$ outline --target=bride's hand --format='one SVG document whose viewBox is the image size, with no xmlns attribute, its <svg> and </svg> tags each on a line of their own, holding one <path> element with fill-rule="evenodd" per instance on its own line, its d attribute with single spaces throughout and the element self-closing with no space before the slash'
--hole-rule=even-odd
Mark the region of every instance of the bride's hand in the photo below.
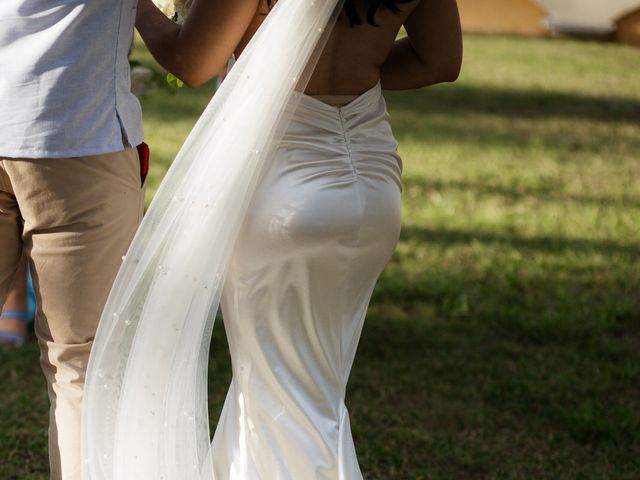
<svg viewBox="0 0 640 480">
<path fill-rule="evenodd" d="M 169 19 L 149 0 L 139 0 L 136 21 L 136 26 L 149 50 L 153 56 L 163 67 L 190 86 L 198 86 L 224 71 L 227 61 L 240 42 L 256 14 L 260 0 L 195 0 L 183 25 L 179 25 Z"/>
</svg>

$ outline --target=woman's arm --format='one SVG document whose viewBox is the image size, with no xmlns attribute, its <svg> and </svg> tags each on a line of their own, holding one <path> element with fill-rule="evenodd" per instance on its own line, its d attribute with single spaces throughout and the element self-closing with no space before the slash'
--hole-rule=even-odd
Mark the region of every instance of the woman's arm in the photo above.
<svg viewBox="0 0 640 480">
<path fill-rule="evenodd" d="M 136 21 L 136 26 L 153 57 L 165 68 L 190 86 L 198 86 L 210 79 L 223 70 L 229 58 L 239 43 L 257 11 L 259 0 L 195 0 L 184 24 L 180 26 L 166 17 L 150 0 L 139 0 Z"/>
<path fill-rule="evenodd" d="M 458 78 L 462 61 L 462 38 L 460 20 L 456 0 L 421 0 L 404 24 L 408 36 L 396 42 L 381 69 L 381 87 L 388 90 L 401 90 L 419 88 L 443 82 L 453 82 Z"/>
</svg>

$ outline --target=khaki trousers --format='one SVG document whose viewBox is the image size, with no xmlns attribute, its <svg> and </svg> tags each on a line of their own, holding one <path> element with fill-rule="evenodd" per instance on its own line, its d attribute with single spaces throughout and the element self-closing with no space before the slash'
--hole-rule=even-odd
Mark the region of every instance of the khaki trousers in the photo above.
<svg viewBox="0 0 640 480">
<path fill-rule="evenodd" d="M 23 253 L 29 258 L 38 305 L 35 329 L 41 352 L 41 366 L 47 381 L 50 401 L 49 452 L 52 480 L 80 480 L 80 453 L 81 407 L 86 368 L 90 349 L 101 313 L 114 278 L 142 216 L 144 193 L 140 162 L 136 149 L 129 148 L 121 152 L 88 157 L 55 159 L 0 159 L 0 306 L 4 302 Z"/>
</svg>

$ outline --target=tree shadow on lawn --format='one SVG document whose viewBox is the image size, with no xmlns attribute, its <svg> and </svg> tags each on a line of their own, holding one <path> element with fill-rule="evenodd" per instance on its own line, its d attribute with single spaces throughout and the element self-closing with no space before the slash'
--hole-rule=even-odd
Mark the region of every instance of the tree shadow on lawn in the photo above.
<svg viewBox="0 0 640 480">
<path fill-rule="evenodd" d="M 539 341 L 531 345 L 517 329 L 440 316 L 420 316 L 410 311 L 405 320 L 373 313 L 366 324 L 349 387 L 347 399 L 365 478 L 388 479 L 420 478 L 457 479 L 483 478 L 566 479 L 580 478 L 580 468 L 591 474 L 590 478 L 633 478 L 640 449 L 640 417 L 634 405 L 639 394 L 637 357 L 632 357 L 626 344 L 610 338 L 564 339 L 563 343 Z M 546 335 L 556 335 L 550 327 Z"/>
<path fill-rule="evenodd" d="M 557 107 L 535 105 L 535 93 L 532 100 L 527 92 L 517 92 L 516 96 L 522 96 L 521 103 L 533 102 L 528 115 L 498 97 L 492 109 L 486 108 L 482 96 L 479 102 L 474 104 L 475 99 L 465 99 L 465 89 L 456 87 L 437 87 L 433 90 L 390 94 L 388 102 L 392 126 L 401 147 L 420 145 L 424 150 L 420 155 L 427 155 L 432 148 L 446 148 L 449 154 L 470 156 L 479 159 L 507 159 L 515 166 L 529 167 L 532 158 L 551 159 L 560 163 L 581 165 L 601 158 L 609 158 L 616 162 L 623 158 L 629 161 L 640 147 L 640 102 L 632 109 L 625 109 L 622 115 L 597 111 L 598 102 L 581 98 L 575 99 L 576 105 L 585 100 L 587 106 L 573 116 L 563 116 Z"/>
<path fill-rule="evenodd" d="M 496 271 L 482 279 L 464 265 L 446 269 L 432 262 L 407 273 L 398 262 L 392 262 L 378 285 L 363 334 L 349 388 L 348 402 L 366 479 L 408 478 L 461 479 L 489 478 L 546 479 L 602 478 L 633 479 L 637 472 L 640 449 L 640 414 L 635 406 L 640 395 L 640 300 L 633 296 L 640 284 L 625 285 L 606 275 L 574 279 L 560 271 L 541 276 L 520 272 L 520 279 L 504 279 L 504 272 Z M 403 232 L 403 240 L 445 245 L 473 241 L 518 249 L 530 249 L 551 255 L 572 249 L 609 255 L 637 256 L 638 248 L 605 242 L 529 239 L 498 235 L 478 235 L 410 228 Z"/>
<path fill-rule="evenodd" d="M 400 238 L 406 238 L 410 237 L 418 241 L 430 244 L 440 244 L 444 246 L 477 242 L 496 245 L 505 245 L 521 251 L 541 251 L 555 253 L 569 252 L 582 253 L 622 254 L 634 257 L 640 256 L 640 243 L 636 242 L 623 243 L 612 240 L 594 240 L 590 239 L 557 237 L 553 235 L 524 237 L 514 234 L 503 232 L 488 232 L 433 228 L 404 227 Z"/>
<path fill-rule="evenodd" d="M 608 97 L 584 95 L 580 94 L 538 90 L 518 90 L 461 84 L 432 87 L 418 91 L 396 92 L 386 92 L 385 96 L 391 109 L 411 111 L 424 115 L 431 113 L 445 113 L 455 115 L 473 114 L 473 113 L 498 115 L 506 118 L 521 119 L 578 118 L 606 122 L 626 122 L 633 123 L 640 122 L 640 100 L 612 95 Z"/>
<path fill-rule="evenodd" d="M 622 194 L 618 196 L 578 194 L 559 191 L 563 186 L 549 180 L 536 185 L 521 185 L 507 186 L 467 180 L 440 180 L 436 178 L 426 178 L 422 176 L 410 175 L 404 175 L 403 182 L 405 191 L 412 191 L 412 196 L 423 196 L 435 192 L 463 192 L 468 191 L 483 195 L 500 196 L 513 201 L 533 197 L 538 201 L 553 202 L 574 202 L 580 204 L 605 206 L 610 207 L 623 207 L 640 208 L 640 196 Z"/>
</svg>

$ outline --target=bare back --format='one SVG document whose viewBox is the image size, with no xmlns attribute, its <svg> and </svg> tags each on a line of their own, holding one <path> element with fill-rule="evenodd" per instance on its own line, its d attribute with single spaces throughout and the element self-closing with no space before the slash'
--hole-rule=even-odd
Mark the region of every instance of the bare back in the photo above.
<svg viewBox="0 0 640 480">
<path fill-rule="evenodd" d="M 400 4 L 401 12 L 397 13 L 381 8 L 374 17 L 378 26 L 370 25 L 362 15 L 362 25 L 352 26 L 343 14 L 337 22 L 318 61 L 316 68 L 307 86 L 306 93 L 313 95 L 356 95 L 364 92 L 377 84 L 380 80 L 380 70 L 393 46 L 400 29 L 420 0 L 414 0 L 405 4 Z M 241 52 L 264 20 L 269 10 L 266 0 L 261 0 L 258 10 L 254 19 L 237 49 L 236 54 Z M 359 10 L 364 13 L 364 7 Z"/>
<path fill-rule="evenodd" d="M 353 96 L 364 92 L 380 82 L 384 90 L 405 90 L 425 87 L 439 83 L 455 81 L 460 71 L 462 59 L 462 37 L 456 0 L 398 0 L 392 3 L 398 11 L 394 13 L 384 6 L 376 10 L 373 25 L 363 18 L 359 25 L 351 26 L 347 16 L 343 13 L 330 33 L 328 41 L 306 90 L 308 94 L 316 95 Z M 273 4 L 278 0 L 195 0 L 185 24 L 180 26 L 170 20 L 149 0 L 139 0 L 136 25 L 153 56 L 164 67 L 190 86 L 201 85 L 223 70 L 231 53 L 240 54 L 269 13 L 269 3 Z M 365 0 L 349 0 L 362 17 L 366 17 L 366 12 L 372 2 Z M 408 36 L 396 40 L 398 32 L 403 25 Z"/>
</svg>

